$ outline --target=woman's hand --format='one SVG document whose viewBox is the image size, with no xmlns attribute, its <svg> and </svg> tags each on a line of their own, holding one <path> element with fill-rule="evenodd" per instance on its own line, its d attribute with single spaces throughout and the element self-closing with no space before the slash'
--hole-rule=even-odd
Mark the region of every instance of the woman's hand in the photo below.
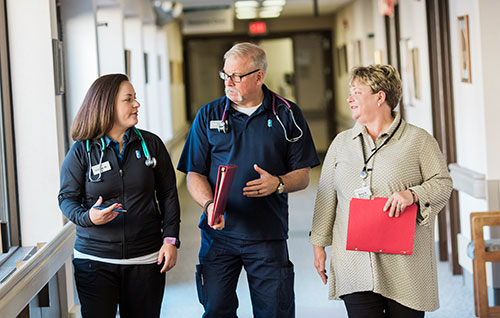
<svg viewBox="0 0 500 318">
<path fill-rule="evenodd" d="M 321 246 L 319 246 L 313 245 L 314 261 L 314 265 L 318 273 L 318 274 L 325 285 L 327 282 L 328 277 L 326 274 L 325 264 L 326 260 L 326 255 L 325 248 Z"/>
<path fill-rule="evenodd" d="M 218 217 L 214 222 L 214 223 L 211 227 L 215 230 L 222 230 L 225 226 L 225 219 L 223 214 L 222 214 L 218 216 Z M 210 203 L 207 208 L 207 217 L 208 215 L 207 222 L 209 218 L 210 219 L 213 213 L 214 204 L 212 203 Z"/>
<path fill-rule="evenodd" d="M 164 263 L 160 271 L 162 273 L 166 272 L 173 268 L 176 264 L 177 256 L 177 247 L 173 245 L 168 243 L 164 243 L 160 249 L 158 257 L 158 265 L 160 265 L 164 259 Z"/>
<path fill-rule="evenodd" d="M 388 199 L 384 207 L 383 211 L 385 212 L 389 210 L 389 217 L 398 217 L 404 211 L 406 207 L 414 203 L 412 194 L 410 190 L 406 190 L 404 191 L 396 192 L 391 195 Z"/>
<path fill-rule="evenodd" d="M 118 203 L 115 203 L 101 210 L 93 207 L 89 210 L 89 215 L 91 222 L 95 225 L 100 225 L 105 224 L 111 221 L 118 216 L 119 212 L 112 210 L 115 209 L 123 209 L 122 205 Z M 99 206 L 102 204 L 103 200 L 100 195 L 96 203 L 92 206 Z"/>
</svg>

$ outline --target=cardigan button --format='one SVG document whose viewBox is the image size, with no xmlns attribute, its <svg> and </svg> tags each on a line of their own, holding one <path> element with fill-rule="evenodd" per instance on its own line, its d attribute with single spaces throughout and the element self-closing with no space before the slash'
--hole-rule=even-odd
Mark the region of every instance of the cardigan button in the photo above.
<svg viewBox="0 0 500 318">
<path fill-rule="evenodd" d="M 429 207 L 430 205 L 429 201 L 428 203 L 427 201 L 425 204 L 425 207 Z"/>
</svg>

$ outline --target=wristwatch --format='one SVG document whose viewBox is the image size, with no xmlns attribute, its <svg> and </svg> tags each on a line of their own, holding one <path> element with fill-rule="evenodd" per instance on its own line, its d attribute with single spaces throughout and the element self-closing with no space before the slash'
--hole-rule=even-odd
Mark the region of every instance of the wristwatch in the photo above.
<svg viewBox="0 0 500 318">
<path fill-rule="evenodd" d="M 163 242 L 164 244 L 167 243 L 176 246 L 178 248 L 180 248 L 180 244 L 181 244 L 180 240 L 174 237 L 165 237 Z"/>
<path fill-rule="evenodd" d="M 276 177 L 279 179 L 279 184 L 276 190 L 276 191 L 278 194 L 282 194 L 285 190 L 285 185 L 281 177 L 277 175 Z"/>
</svg>

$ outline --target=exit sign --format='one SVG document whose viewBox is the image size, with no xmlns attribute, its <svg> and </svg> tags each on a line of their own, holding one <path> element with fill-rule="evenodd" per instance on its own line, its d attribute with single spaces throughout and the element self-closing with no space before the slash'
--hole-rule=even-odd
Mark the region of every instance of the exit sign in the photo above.
<svg viewBox="0 0 500 318">
<path fill-rule="evenodd" d="M 254 22 L 251 22 L 249 25 L 249 33 L 253 35 L 265 34 L 267 31 L 267 27 L 266 22 L 262 21 L 258 21 Z"/>
</svg>

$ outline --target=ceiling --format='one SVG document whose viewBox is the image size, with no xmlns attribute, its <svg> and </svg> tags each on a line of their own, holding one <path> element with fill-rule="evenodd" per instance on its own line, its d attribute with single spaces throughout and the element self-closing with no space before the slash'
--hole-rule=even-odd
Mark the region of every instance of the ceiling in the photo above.
<svg viewBox="0 0 500 318">
<path fill-rule="evenodd" d="M 287 0 L 283 10 L 281 16 L 313 15 L 314 11 L 314 0 Z M 209 7 L 213 6 L 230 5 L 234 4 L 235 0 L 178 0 L 176 1 L 182 3 L 184 8 Z M 324 15 L 333 13 L 336 9 L 353 0 L 317 0 L 318 6 L 318 11 L 319 15 Z"/>
</svg>

